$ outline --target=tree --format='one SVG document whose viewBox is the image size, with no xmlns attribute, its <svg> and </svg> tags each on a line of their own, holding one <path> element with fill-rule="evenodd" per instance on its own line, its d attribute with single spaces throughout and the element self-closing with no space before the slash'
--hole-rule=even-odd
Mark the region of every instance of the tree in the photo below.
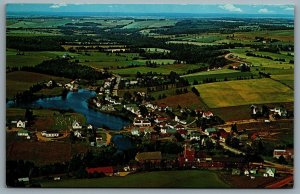
<svg viewBox="0 0 300 194">
<path fill-rule="evenodd" d="M 238 133 L 238 130 L 236 122 L 235 124 L 232 124 L 231 128 L 231 132 L 234 133 Z"/>
<path fill-rule="evenodd" d="M 284 157 L 284 156 L 281 155 L 278 159 L 278 163 L 281 164 L 286 164 L 284 165 L 288 164 L 288 163 Z"/>
<path fill-rule="evenodd" d="M 33 111 L 28 108 L 26 108 L 25 115 L 25 119 L 28 123 L 28 125 L 31 125 L 34 119 L 33 112 Z"/>
</svg>

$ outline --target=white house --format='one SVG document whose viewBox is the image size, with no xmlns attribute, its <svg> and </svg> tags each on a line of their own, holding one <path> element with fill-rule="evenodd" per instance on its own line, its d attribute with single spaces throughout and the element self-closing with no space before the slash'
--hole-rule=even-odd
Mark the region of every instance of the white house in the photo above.
<svg viewBox="0 0 300 194">
<path fill-rule="evenodd" d="M 26 130 L 22 130 L 18 131 L 17 135 L 21 137 L 28 137 L 29 136 L 29 132 Z"/>
<path fill-rule="evenodd" d="M 87 127 L 87 129 L 93 129 L 93 126 L 89 124 Z"/>
<path fill-rule="evenodd" d="M 75 129 L 82 129 L 82 126 L 79 124 L 80 123 L 75 120 L 72 125 L 72 128 Z"/>
<path fill-rule="evenodd" d="M 275 175 L 276 169 L 274 168 L 266 167 L 266 174 L 268 174 L 268 177 L 274 177 Z"/>
<path fill-rule="evenodd" d="M 140 134 L 139 133 L 139 129 L 135 128 L 134 127 L 131 131 L 131 134 L 135 136 L 139 136 Z"/>
<path fill-rule="evenodd" d="M 27 121 L 23 121 L 19 120 L 18 122 L 17 120 L 16 127 L 19 128 L 25 128 L 26 124 Z"/>
<path fill-rule="evenodd" d="M 53 81 L 51 79 L 50 81 L 46 83 L 47 88 L 48 87 L 51 87 L 53 85 Z"/>
<path fill-rule="evenodd" d="M 45 137 L 49 138 L 58 137 L 59 137 L 59 133 L 55 132 L 47 132 L 45 135 Z"/>
<path fill-rule="evenodd" d="M 82 138 L 81 132 L 77 130 L 74 132 L 74 136 L 76 136 L 78 138 Z"/>
<path fill-rule="evenodd" d="M 147 120 L 141 120 L 143 119 L 139 120 L 141 119 L 135 119 L 133 123 L 134 126 L 139 126 L 140 127 L 147 126 L 151 126 L 151 122 Z"/>
</svg>

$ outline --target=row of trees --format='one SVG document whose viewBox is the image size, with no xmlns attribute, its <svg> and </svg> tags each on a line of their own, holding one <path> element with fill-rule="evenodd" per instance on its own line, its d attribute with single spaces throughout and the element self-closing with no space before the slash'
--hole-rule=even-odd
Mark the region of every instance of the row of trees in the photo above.
<svg viewBox="0 0 300 194">
<path fill-rule="evenodd" d="M 23 67 L 22 70 L 48 74 L 63 77 L 74 79 L 75 79 L 98 80 L 107 78 L 111 76 L 111 74 L 106 71 L 98 71 L 91 67 L 86 66 L 73 62 L 71 62 L 67 59 L 60 58 L 58 59 L 46 60 L 34 67 Z"/>
</svg>

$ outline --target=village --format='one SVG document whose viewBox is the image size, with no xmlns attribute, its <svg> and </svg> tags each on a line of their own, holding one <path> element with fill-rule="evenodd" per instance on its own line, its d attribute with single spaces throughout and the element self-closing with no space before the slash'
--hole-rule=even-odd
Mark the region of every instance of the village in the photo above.
<svg viewBox="0 0 300 194">
<path fill-rule="evenodd" d="M 292 148 L 279 149 L 273 149 L 272 161 L 265 160 L 257 154 L 253 154 L 252 150 L 261 149 L 262 140 L 271 133 L 266 130 L 253 130 L 237 127 L 237 122 L 226 123 L 219 121 L 211 111 L 204 111 L 200 109 L 192 110 L 185 107 L 179 107 L 175 109 L 164 104 L 154 104 L 147 100 L 147 95 L 143 92 L 138 92 L 129 99 L 130 103 L 118 97 L 118 86 L 121 80 L 119 77 L 113 77 L 104 81 L 103 85 L 99 90 L 96 97 L 92 97 L 89 101 L 89 106 L 99 111 L 109 112 L 114 113 L 116 110 L 126 112 L 130 115 L 131 124 L 118 131 L 107 129 L 109 128 L 96 128 L 87 123 L 81 123 L 76 120 L 70 121 L 72 124 L 66 130 L 46 131 L 32 131 L 27 125 L 27 121 L 22 120 L 10 121 L 8 132 L 16 131 L 16 136 L 23 141 L 37 141 L 42 142 L 65 141 L 71 139 L 71 143 L 84 142 L 91 147 L 96 147 L 100 149 L 104 149 L 108 146 L 114 146 L 120 149 L 117 143 L 112 140 L 112 136 L 121 135 L 130 139 L 136 139 L 140 142 L 151 145 L 155 145 L 160 142 L 173 144 L 170 148 L 161 148 L 161 150 L 155 148 L 143 149 L 135 149 L 136 153 L 134 161 L 122 166 L 108 166 L 86 167 L 86 176 L 91 177 L 98 177 L 102 175 L 109 176 L 125 176 L 131 173 L 136 173 L 145 171 L 149 171 L 179 169 L 204 169 L 225 171 L 234 176 L 248 176 L 250 181 L 258 177 L 271 178 L 276 182 L 277 179 L 281 181 L 285 177 L 293 173 L 293 168 L 287 165 L 293 161 L 294 154 Z M 253 105 L 248 109 L 252 114 L 253 119 L 242 122 L 252 123 L 260 123 L 267 126 L 280 120 L 284 120 L 287 116 L 288 110 L 280 107 L 276 107 L 272 109 Z M 78 89 L 78 83 L 76 80 L 63 87 L 75 93 Z M 24 182 L 29 182 L 28 177 L 19 177 L 19 181 Z M 54 180 L 59 181 L 61 177 L 54 176 Z M 268 118 L 261 118 L 263 114 L 268 114 Z M 138 100 L 142 104 L 136 103 L 131 103 Z M 251 150 L 247 152 L 244 147 Z M 47 84 L 52 84 L 51 79 Z M 137 81 L 132 84 L 137 84 Z"/>
</svg>

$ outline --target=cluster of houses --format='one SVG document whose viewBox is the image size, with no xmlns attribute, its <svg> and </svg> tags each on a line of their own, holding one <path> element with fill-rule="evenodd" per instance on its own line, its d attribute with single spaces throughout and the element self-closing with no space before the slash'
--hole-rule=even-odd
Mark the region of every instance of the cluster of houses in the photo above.
<svg viewBox="0 0 300 194">
<path fill-rule="evenodd" d="M 79 86 L 78 81 L 80 80 L 72 80 L 71 82 L 64 85 L 64 87 L 66 90 L 73 91 L 78 91 Z"/>
</svg>

